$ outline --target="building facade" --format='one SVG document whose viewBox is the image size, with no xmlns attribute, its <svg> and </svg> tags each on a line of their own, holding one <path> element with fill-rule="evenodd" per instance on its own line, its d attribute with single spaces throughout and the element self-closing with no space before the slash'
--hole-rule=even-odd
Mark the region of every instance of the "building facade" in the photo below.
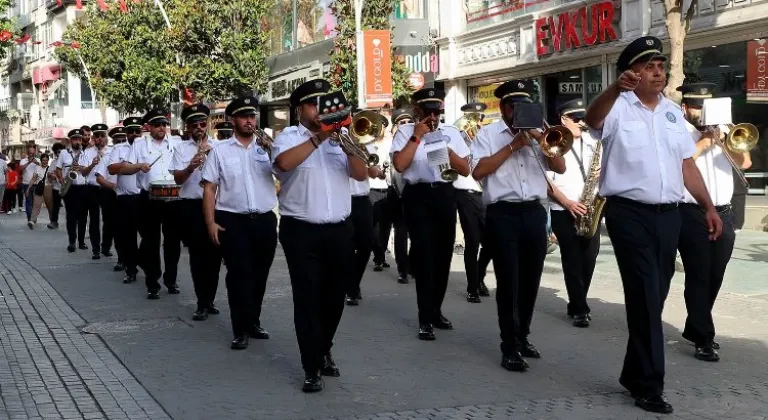
<svg viewBox="0 0 768 420">
<path fill-rule="evenodd" d="M 492 92 L 498 84 L 510 79 L 530 79 L 536 87 L 535 99 L 544 105 L 546 118 L 552 123 L 556 107 L 564 101 L 581 98 L 589 102 L 616 79 L 616 60 L 623 47 L 638 36 L 653 35 L 665 41 L 665 52 L 670 52 L 662 2 L 654 0 L 603 0 L 582 2 L 571 0 L 504 1 L 446 0 L 441 3 L 439 19 L 440 37 L 437 41 L 441 66 L 437 80 L 444 83 L 447 93 L 445 106 L 446 120 L 453 121 L 461 116 L 460 107 L 471 100 L 487 103 L 490 118 L 498 117 L 498 103 Z M 763 139 L 752 153 L 754 165 L 749 171 L 751 194 L 765 194 L 768 174 L 768 92 L 766 67 L 768 42 L 768 31 L 763 18 L 768 15 L 768 3 L 754 0 L 699 0 L 685 44 L 684 66 L 687 77 L 715 83 L 719 96 L 730 96 L 733 101 L 733 118 L 735 123 L 748 122 L 757 125 Z"/>
</svg>

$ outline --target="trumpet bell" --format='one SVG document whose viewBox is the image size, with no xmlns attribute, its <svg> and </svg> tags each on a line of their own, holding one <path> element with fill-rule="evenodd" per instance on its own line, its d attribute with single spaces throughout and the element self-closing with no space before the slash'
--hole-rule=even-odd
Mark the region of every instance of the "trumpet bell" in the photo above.
<svg viewBox="0 0 768 420">
<path fill-rule="evenodd" d="M 742 123 L 731 127 L 729 134 L 727 135 L 725 143 L 727 148 L 733 152 L 738 153 L 744 153 L 748 152 L 757 145 L 759 138 L 759 131 L 754 125 L 747 123 Z"/>
<path fill-rule="evenodd" d="M 477 134 L 481 125 L 480 122 L 480 118 L 479 114 L 473 114 L 467 114 L 458 119 L 454 124 L 454 126 L 467 135 L 470 140 L 473 140 Z"/>
<path fill-rule="evenodd" d="M 378 155 L 374 154 L 370 154 L 367 160 L 368 165 L 370 166 L 374 166 L 378 165 L 379 161 L 379 159 Z"/>
<path fill-rule="evenodd" d="M 571 150 L 574 140 L 573 135 L 569 129 L 561 125 L 548 127 L 543 134 L 544 139 L 541 145 L 542 153 L 548 157 L 561 157 Z"/>
<path fill-rule="evenodd" d="M 384 135 L 384 130 L 385 128 L 381 116 L 374 111 L 363 111 L 353 116 L 349 131 L 354 140 L 361 144 L 365 145 L 373 142 Z"/>
</svg>

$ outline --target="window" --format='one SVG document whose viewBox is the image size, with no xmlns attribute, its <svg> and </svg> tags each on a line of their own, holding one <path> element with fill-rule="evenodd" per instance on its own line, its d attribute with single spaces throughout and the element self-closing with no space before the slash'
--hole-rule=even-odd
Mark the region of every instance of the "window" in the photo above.
<svg viewBox="0 0 768 420">
<path fill-rule="evenodd" d="M 424 0 L 397 0 L 395 3 L 395 11 L 394 11 L 396 19 L 424 19 Z"/>
<path fill-rule="evenodd" d="M 87 79 L 81 79 L 80 82 L 81 109 L 93 109 L 94 107 L 92 101 L 93 101 L 91 93 L 90 86 Z"/>
<path fill-rule="evenodd" d="M 495 97 L 494 93 L 497 87 L 503 83 L 496 83 L 493 84 L 469 88 L 468 97 L 469 98 L 468 102 L 478 102 L 486 104 L 487 108 L 485 112 L 485 121 L 489 123 L 498 120 L 501 116 L 499 105 L 499 99 Z M 534 92 L 531 99 L 535 102 L 540 102 L 541 98 L 541 89 L 538 77 L 531 79 L 526 79 L 533 83 Z"/>
<path fill-rule="evenodd" d="M 296 35 L 298 47 L 302 47 L 317 42 L 332 38 L 336 36 L 336 18 L 333 14 L 330 5 L 333 0 L 297 0 L 297 18 Z"/>
<path fill-rule="evenodd" d="M 277 55 L 292 50 L 293 16 L 293 4 L 294 0 L 277 0 L 269 16 L 265 16 L 263 22 L 263 28 L 266 30 L 271 30 L 270 38 L 269 51 L 270 55 Z"/>
</svg>

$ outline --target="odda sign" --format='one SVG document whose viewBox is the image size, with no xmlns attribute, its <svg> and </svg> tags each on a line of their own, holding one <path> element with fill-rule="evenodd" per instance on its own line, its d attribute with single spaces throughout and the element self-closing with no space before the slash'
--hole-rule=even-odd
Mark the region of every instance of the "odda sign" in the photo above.
<svg viewBox="0 0 768 420">
<path fill-rule="evenodd" d="M 536 55 L 540 56 L 577 48 L 614 41 L 618 39 L 616 32 L 613 25 L 614 20 L 618 20 L 619 14 L 612 1 L 603 1 L 564 12 L 555 16 L 541 17 L 535 21 L 536 47 Z"/>
</svg>

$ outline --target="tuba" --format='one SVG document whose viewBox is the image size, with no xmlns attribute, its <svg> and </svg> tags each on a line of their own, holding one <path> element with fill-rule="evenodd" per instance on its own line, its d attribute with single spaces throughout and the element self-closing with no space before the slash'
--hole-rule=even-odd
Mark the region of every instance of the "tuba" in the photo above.
<svg viewBox="0 0 768 420">
<path fill-rule="evenodd" d="M 332 138 L 339 143 L 340 147 L 347 153 L 365 162 L 367 166 L 374 166 L 379 163 L 379 159 L 378 155 L 368 153 L 366 146 L 383 137 L 385 128 L 381 116 L 374 111 L 362 111 L 355 115 L 352 119 L 347 133 L 335 133 Z"/>
</svg>

